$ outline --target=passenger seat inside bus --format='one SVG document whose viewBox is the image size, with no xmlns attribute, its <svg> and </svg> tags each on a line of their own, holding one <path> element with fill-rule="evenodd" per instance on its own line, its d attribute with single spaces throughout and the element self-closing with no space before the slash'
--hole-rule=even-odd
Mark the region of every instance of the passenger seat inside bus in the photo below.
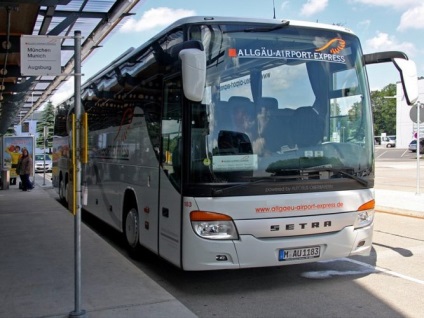
<svg viewBox="0 0 424 318">
<path fill-rule="evenodd" d="M 324 134 L 324 121 L 319 115 L 317 110 L 311 106 L 306 106 L 304 107 L 300 107 L 294 111 L 294 118 L 293 135 L 295 139 L 295 143 L 300 147 L 311 146 L 317 145 L 318 143 L 322 141 Z"/>
<path fill-rule="evenodd" d="M 295 147 L 293 140 L 293 128 L 294 110 L 287 108 L 279 109 L 278 102 L 275 98 L 264 97 L 259 100 L 260 107 L 265 107 L 268 112 L 269 119 L 266 125 L 263 129 L 262 135 L 265 139 L 266 147 L 267 151 L 272 152 L 279 152 L 283 148 L 289 149 Z"/>
<path fill-rule="evenodd" d="M 255 120 L 255 111 L 254 104 L 249 98 L 241 96 L 231 96 L 228 101 L 228 107 L 232 122 L 232 129 L 236 129 L 240 132 L 249 134 L 253 133 L 244 128 L 242 124 L 245 124 L 240 120 L 246 120 L 251 122 Z"/>
</svg>

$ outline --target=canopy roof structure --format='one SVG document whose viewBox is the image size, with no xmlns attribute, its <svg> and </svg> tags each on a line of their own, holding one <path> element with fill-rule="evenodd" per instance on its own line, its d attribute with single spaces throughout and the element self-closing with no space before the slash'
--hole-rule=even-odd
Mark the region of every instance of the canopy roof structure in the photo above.
<svg viewBox="0 0 424 318">
<path fill-rule="evenodd" d="M 135 5 L 145 0 L 16 0 L 4 1 L 0 0 L 0 136 L 6 133 L 9 128 L 26 120 L 33 112 L 50 99 L 61 85 L 72 75 L 74 64 L 74 37 L 75 31 L 80 31 L 82 36 L 81 59 L 87 58 L 115 28 L 128 16 Z M 20 39 L 22 35 L 38 35 L 63 36 L 61 47 L 61 60 L 62 74 L 68 75 L 56 76 L 26 76 L 21 73 L 21 54 Z"/>
</svg>

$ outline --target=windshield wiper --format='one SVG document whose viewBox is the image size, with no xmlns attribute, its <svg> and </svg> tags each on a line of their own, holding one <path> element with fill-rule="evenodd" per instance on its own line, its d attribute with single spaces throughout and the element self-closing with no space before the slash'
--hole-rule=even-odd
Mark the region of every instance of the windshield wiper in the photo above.
<svg viewBox="0 0 424 318">
<path fill-rule="evenodd" d="M 236 189 L 251 186 L 249 185 L 265 182 L 274 182 L 284 180 L 302 179 L 306 176 L 301 173 L 302 172 L 308 173 L 315 172 L 326 171 L 331 172 L 335 175 L 340 174 L 348 178 L 356 181 L 362 185 L 368 187 L 370 183 L 366 180 L 350 173 L 345 171 L 344 169 L 335 168 L 327 167 L 319 167 L 315 168 L 295 169 L 285 169 L 284 172 L 298 172 L 295 174 L 291 174 L 278 176 L 258 177 L 250 177 L 248 178 L 250 182 L 239 183 L 231 186 L 219 189 L 212 189 L 212 196 L 223 194 Z"/>
<path fill-rule="evenodd" d="M 248 177 L 249 181 L 250 182 L 246 182 L 237 184 L 227 187 L 220 189 L 213 189 L 212 192 L 213 195 L 220 194 L 240 188 L 246 187 L 251 185 L 268 181 L 275 182 L 281 180 L 290 178 L 291 179 L 295 178 L 300 179 L 300 176 L 292 175 L 288 176 L 278 176 L 258 177 Z"/>
<path fill-rule="evenodd" d="M 276 30 L 281 29 L 290 25 L 290 21 L 286 20 L 282 20 L 280 24 L 277 24 L 273 26 L 269 27 L 260 27 L 248 28 L 240 30 L 235 30 L 223 31 L 223 33 L 228 33 L 247 32 L 270 32 Z"/>
<path fill-rule="evenodd" d="M 248 185 L 261 182 L 264 180 L 256 180 L 256 181 L 249 183 L 250 182 L 241 183 L 227 187 L 219 189 L 212 189 L 212 195 L 214 196 L 218 194 L 222 194 L 225 192 L 226 192 L 239 188 L 245 187 Z"/>
<path fill-rule="evenodd" d="M 306 172 L 323 171 L 327 171 L 332 172 L 335 174 L 340 174 L 356 181 L 362 185 L 368 187 L 369 184 L 367 180 L 364 179 L 345 171 L 346 170 L 336 168 L 326 167 L 321 167 L 317 168 L 313 168 L 301 169 Z"/>
</svg>

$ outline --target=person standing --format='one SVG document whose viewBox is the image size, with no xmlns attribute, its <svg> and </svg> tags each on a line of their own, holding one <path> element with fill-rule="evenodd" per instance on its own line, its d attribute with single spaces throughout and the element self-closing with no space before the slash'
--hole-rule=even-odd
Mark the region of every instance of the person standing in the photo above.
<svg viewBox="0 0 424 318">
<path fill-rule="evenodd" d="M 11 169 L 16 168 L 18 162 L 20 157 L 21 157 L 20 148 L 20 146 L 16 145 L 10 145 L 10 146 L 6 148 L 6 152 L 10 155 L 11 159 Z"/>
<path fill-rule="evenodd" d="M 16 170 L 20 177 L 22 185 L 22 190 L 24 191 L 28 191 L 34 188 L 29 178 L 32 174 L 33 168 L 33 161 L 26 148 L 22 148 L 22 155 L 19 160 L 17 166 Z"/>
</svg>

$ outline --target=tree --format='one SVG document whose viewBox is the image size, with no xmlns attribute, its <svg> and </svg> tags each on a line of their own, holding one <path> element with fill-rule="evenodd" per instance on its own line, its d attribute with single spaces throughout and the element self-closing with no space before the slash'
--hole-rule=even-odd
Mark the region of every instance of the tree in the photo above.
<svg viewBox="0 0 424 318">
<path fill-rule="evenodd" d="M 380 91 L 371 91 L 371 102 L 373 114 L 374 130 L 374 135 L 377 136 L 381 135 L 381 133 L 385 133 L 388 135 L 396 135 L 396 98 L 392 98 L 396 95 L 396 84 L 389 84 Z"/>
<path fill-rule="evenodd" d="M 362 110 L 362 103 L 360 102 L 355 102 L 352 106 L 348 111 L 348 116 L 349 130 L 348 130 L 351 135 L 352 136 L 348 136 L 348 138 L 357 140 L 361 140 L 364 138 L 365 134 L 364 127 L 362 124 L 362 119 L 363 115 Z"/>
<path fill-rule="evenodd" d="M 38 137 L 36 141 L 36 146 L 39 148 L 44 148 L 44 127 L 47 127 L 47 131 L 46 146 L 49 150 L 49 154 L 52 147 L 53 138 L 54 116 L 55 116 L 54 111 L 54 107 L 50 100 L 42 112 L 41 120 L 37 122 L 36 130 L 38 134 Z"/>
</svg>

